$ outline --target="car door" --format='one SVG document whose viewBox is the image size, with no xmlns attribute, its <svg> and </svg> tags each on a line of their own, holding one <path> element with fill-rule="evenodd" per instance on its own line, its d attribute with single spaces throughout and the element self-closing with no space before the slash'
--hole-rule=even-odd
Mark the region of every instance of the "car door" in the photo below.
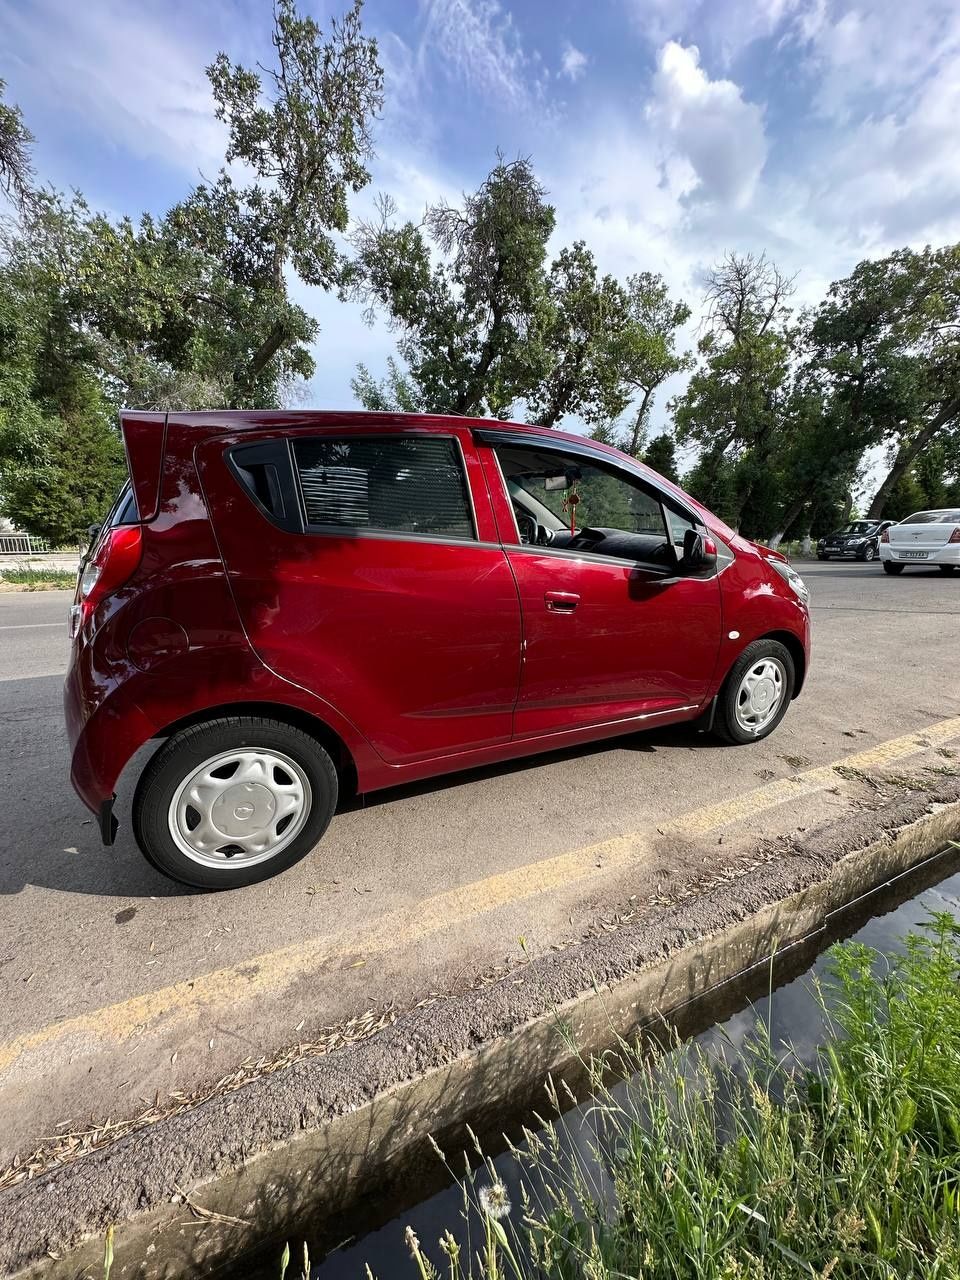
<svg viewBox="0 0 960 1280">
<path fill-rule="evenodd" d="M 519 681 L 520 613 L 514 576 L 496 534 L 487 491 L 469 432 L 378 428 L 311 431 L 308 427 L 267 435 L 239 435 L 202 446 L 199 461 L 224 562 L 249 641 L 268 667 L 328 701 L 357 726 L 385 761 L 397 764 L 508 741 Z"/>
<path fill-rule="evenodd" d="M 509 562 L 516 579 L 523 619 L 523 662 L 514 736 L 523 737 L 641 717 L 657 717 L 700 705 L 709 693 L 721 643 L 721 599 L 716 569 L 705 578 L 680 577 L 671 558 L 678 531 L 695 523 L 695 517 L 672 504 L 640 476 L 617 467 L 587 449 L 570 454 L 539 437 L 510 439 L 494 431 L 480 434 L 481 448 Z M 522 534 L 515 515 L 527 497 L 536 498 L 560 522 L 572 516 L 577 529 L 602 523 L 607 534 L 594 545 L 558 546 L 569 538 L 554 527 L 552 544 L 538 545 Z M 538 482 L 551 466 L 559 474 L 577 475 L 576 484 L 565 492 Z"/>
</svg>

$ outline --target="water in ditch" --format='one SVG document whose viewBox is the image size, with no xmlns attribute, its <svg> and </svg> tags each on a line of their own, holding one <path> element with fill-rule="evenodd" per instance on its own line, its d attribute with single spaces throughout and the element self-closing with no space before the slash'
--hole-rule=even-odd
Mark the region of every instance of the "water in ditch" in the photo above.
<svg viewBox="0 0 960 1280">
<path fill-rule="evenodd" d="M 724 1045 L 737 1045 L 751 1034 L 759 1019 L 769 1027 L 774 1049 L 791 1050 L 801 1063 L 812 1062 L 823 1030 L 822 1014 L 811 988 L 812 976 L 824 974 L 829 962 L 823 953 L 833 942 L 852 937 L 885 954 L 902 952 L 905 936 L 919 927 L 933 912 L 947 911 L 960 918 L 960 857 L 952 851 L 875 891 L 832 918 L 811 945 L 788 954 L 765 971 L 756 971 L 701 998 L 678 1023 L 681 1030 L 697 1039 L 706 1051 L 721 1052 Z M 436 1242 L 447 1228 L 465 1244 L 464 1202 L 459 1186 L 448 1180 L 447 1184 L 420 1199 L 395 1189 L 389 1202 L 378 1196 L 357 1207 L 355 1222 L 363 1226 L 312 1269 L 313 1280 L 367 1280 L 367 1265 L 376 1278 L 416 1278 L 419 1274 L 403 1239 L 408 1225 L 432 1255 L 437 1256 Z M 590 1119 L 589 1102 L 569 1110 L 562 1120 L 562 1141 L 587 1155 L 597 1136 Z M 493 1161 L 513 1203 L 517 1203 L 518 1171 L 511 1156 L 505 1152 Z M 505 1120 L 505 1126 L 517 1132 L 518 1117 Z M 442 1167 L 437 1160 L 435 1177 L 442 1180 Z"/>
</svg>

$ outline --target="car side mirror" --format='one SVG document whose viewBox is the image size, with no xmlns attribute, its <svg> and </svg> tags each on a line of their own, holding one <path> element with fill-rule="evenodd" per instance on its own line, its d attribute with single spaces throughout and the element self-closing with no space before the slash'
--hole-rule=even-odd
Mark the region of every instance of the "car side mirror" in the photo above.
<svg viewBox="0 0 960 1280">
<path fill-rule="evenodd" d="M 695 529 L 689 527 L 684 534 L 682 556 L 680 565 L 682 572 L 692 574 L 713 568 L 717 562 L 717 553 L 713 540 L 703 535 Z"/>
</svg>

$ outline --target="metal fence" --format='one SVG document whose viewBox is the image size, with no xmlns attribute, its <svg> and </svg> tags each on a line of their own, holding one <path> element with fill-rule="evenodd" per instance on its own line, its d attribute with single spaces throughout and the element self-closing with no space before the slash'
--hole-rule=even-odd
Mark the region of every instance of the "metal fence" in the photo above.
<svg viewBox="0 0 960 1280">
<path fill-rule="evenodd" d="M 24 534 L 0 534 L 0 555 L 21 555 L 42 554 L 50 552 L 49 544 L 43 539 Z"/>
</svg>

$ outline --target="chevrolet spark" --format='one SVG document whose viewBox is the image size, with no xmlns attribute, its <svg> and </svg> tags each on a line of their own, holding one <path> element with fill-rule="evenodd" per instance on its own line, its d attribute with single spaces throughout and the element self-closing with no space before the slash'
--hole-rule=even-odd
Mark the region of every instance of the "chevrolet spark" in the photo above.
<svg viewBox="0 0 960 1280">
<path fill-rule="evenodd" d="M 116 834 L 115 787 L 125 767 L 144 745 L 159 740 L 136 783 L 131 814 L 137 844 L 156 869 L 193 887 L 216 888 L 253 884 L 290 866 L 317 845 L 342 798 L 444 773 L 677 722 L 692 721 L 734 743 L 754 743 L 774 730 L 803 685 L 809 658 L 809 619 L 805 586 L 783 557 L 746 541 L 670 482 L 611 447 L 556 431 L 489 420 L 390 414 L 257 411 L 120 415 L 130 476 L 82 565 L 71 621 L 73 643 L 64 696 L 74 786 L 110 844 Z"/>
</svg>

